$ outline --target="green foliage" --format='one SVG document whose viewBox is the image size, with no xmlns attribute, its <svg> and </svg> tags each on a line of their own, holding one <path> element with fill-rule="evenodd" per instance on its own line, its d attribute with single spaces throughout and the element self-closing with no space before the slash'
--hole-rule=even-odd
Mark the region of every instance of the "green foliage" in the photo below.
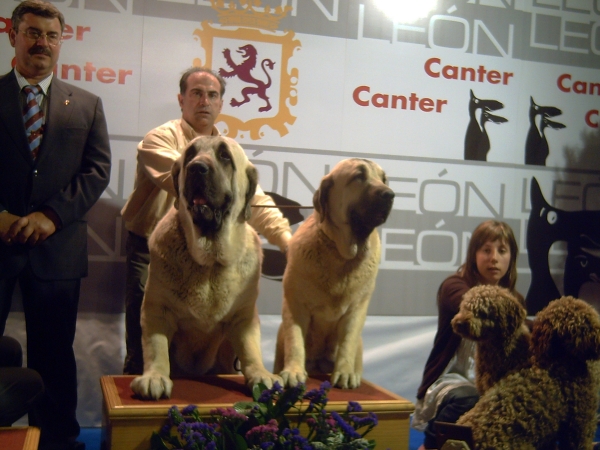
<svg viewBox="0 0 600 450">
<path fill-rule="evenodd" d="M 277 383 L 270 390 L 263 384 L 255 386 L 252 393 L 253 401 L 238 402 L 229 408 L 212 410 L 209 418 L 202 419 L 195 405 L 191 405 L 180 411 L 176 406 L 170 407 L 166 423 L 159 432 L 154 432 L 151 439 L 151 450 L 158 450 L 315 450 L 325 449 L 330 450 L 375 449 L 375 441 L 364 438 L 377 424 L 377 417 L 372 413 L 355 415 L 363 410 L 357 402 L 349 402 L 346 411 L 342 414 L 326 411 L 327 395 L 331 387 L 327 380 L 319 388 L 307 392 L 304 384 L 285 390 Z M 303 423 L 307 424 L 308 434 L 302 437 L 299 426 Z"/>
</svg>

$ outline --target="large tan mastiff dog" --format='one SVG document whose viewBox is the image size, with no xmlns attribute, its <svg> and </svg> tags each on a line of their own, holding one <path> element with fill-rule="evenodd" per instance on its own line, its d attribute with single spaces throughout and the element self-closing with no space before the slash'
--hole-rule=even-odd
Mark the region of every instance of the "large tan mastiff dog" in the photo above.
<svg viewBox="0 0 600 450">
<path fill-rule="evenodd" d="M 135 393 L 144 398 L 157 399 L 170 396 L 172 385 L 171 377 L 192 377 L 209 373 L 235 373 L 234 360 L 237 355 L 248 386 L 263 382 L 268 386 L 280 378 L 267 371 L 263 365 L 260 344 L 260 328 L 256 305 L 262 255 L 260 242 L 256 232 L 245 222 L 250 216 L 250 203 L 257 185 L 257 172 L 235 140 L 222 137 L 200 137 L 190 143 L 171 170 L 177 196 L 175 205 L 159 223 L 149 239 L 150 257 L 149 274 L 141 313 L 144 374 L 134 379 L 130 386 Z"/>
<path fill-rule="evenodd" d="M 360 385 L 362 374 L 362 332 L 379 265 L 380 255 L 380 238 L 375 228 L 385 222 L 393 205 L 394 193 L 387 185 L 384 171 L 374 162 L 363 159 L 349 159 L 339 162 L 330 173 L 322 179 L 319 189 L 315 192 L 313 200 L 315 211 L 298 229 L 291 239 L 288 250 L 288 261 L 283 280 L 284 295 L 281 324 L 278 332 L 274 371 L 280 374 L 286 385 L 293 386 L 305 381 L 309 373 L 331 373 L 331 384 L 343 388 L 355 388 Z"/>
</svg>

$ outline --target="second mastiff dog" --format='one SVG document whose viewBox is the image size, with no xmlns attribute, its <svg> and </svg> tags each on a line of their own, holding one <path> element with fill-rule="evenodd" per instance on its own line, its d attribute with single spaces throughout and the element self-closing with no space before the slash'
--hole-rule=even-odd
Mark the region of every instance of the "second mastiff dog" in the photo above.
<svg viewBox="0 0 600 450">
<path fill-rule="evenodd" d="M 257 172 L 239 145 L 232 138 L 203 136 L 193 140 L 173 166 L 172 176 L 177 194 L 175 205 L 159 223 L 149 239 L 150 257 L 149 274 L 141 312 L 144 373 L 132 381 L 131 388 L 139 397 L 156 399 L 170 396 L 172 385 L 171 376 L 191 377 L 211 373 L 234 373 L 234 356 L 239 358 L 242 372 L 249 386 L 261 382 L 269 386 L 278 378 L 265 369 L 262 361 L 259 320 L 256 304 L 262 255 L 258 235 L 246 222 L 250 215 L 250 202 L 257 187 Z"/>
<path fill-rule="evenodd" d="M 375 282 L 380 258 L 380 238 L 375 228 L 385 222 L 392 207 L 395 194 L 387 185 L 384 171 L 375 162 L 356 158 L 340 161 L 323 180 L 313 199 L 315 211 L 296 231 L 289 244 L 287 265 L 283 279 L 284 298 L 282 312 L 282 322 L 278 332 L 274 371 L 280 374 L 286 385 L 293 386 L 306 381 L 308 373 L 331 373 L 331 384 L 343 388 L 355 388 L 360 385 L 362 374 L 362 331 Z"/>
</svg>

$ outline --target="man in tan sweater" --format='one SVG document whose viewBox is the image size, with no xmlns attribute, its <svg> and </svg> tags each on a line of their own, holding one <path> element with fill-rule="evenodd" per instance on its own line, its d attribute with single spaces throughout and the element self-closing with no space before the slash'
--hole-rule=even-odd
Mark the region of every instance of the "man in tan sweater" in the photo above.
<svg viewBox="0 0 600 450">
<path fill-rule="evenodd" d="M 134 190 L 121 212 L 128 232 L 126 247 L 127 252 L 126 295 L 126 355 L 123 374 L 143 374 L 143 360 L 141 338 L 140 313 L 148 271 L 149 255 L 147 240 L 159 220 L 164 216 L 174 203 L 175 192 L 170 169 L 191 140 L 201 135 L 219 135 L 214 124 L 222 108 L 225 82 L 219 75 L 209 69 L 194 67 L 185 71 L 180 80 L 180 91 L 178 99 L 182 114 L 181 119 L 172 120 L 150 131 L 138 145 L 137 168 Z M 249 223 L 272 244 L 284 251 L 291 236 L 291 229 L 288 221 L 277 208 L 254 208 Z M 274 206 L 272 199 L 258 186 L 251 204 Z"/>
</svg>

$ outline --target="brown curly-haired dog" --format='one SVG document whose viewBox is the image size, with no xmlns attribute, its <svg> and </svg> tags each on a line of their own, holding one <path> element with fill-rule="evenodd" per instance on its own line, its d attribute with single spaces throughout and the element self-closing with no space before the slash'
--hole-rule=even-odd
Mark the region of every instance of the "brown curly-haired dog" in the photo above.
<svg viewBox="0 0 600 450">
<path fill-rule="evenodd" d="M 525 323 L 526 311 L 521 302 L 508 290 L 499 286 L 481 285 L 472 288 L 464 294 L 459 311 L 451 322 L 454 332 L 466 339 L 476 341 L 475 372 L 476 372 L 475 383 L 478 391 L 481 395 L 508 373 L 520 369 L 529 365 L 530 332 Z"/>
<path fill-rule="evenodd" d="M 509 374 L 499 381 L 483 395 L 473 409 L 462 416 L 457 424 L 471 426 L 477 449 L 554 449 L 558 442 L 558 449 L 590 449 L 596 426 L 596 412 L 599 392 L 597 363 L 592 362 L 600 359 L 600 317 L 590 304 L 572 297 L 563 297 L 552 302 L 535 317 L 533 324 L 531 346 L 533 366 Z"/>
</svg>

